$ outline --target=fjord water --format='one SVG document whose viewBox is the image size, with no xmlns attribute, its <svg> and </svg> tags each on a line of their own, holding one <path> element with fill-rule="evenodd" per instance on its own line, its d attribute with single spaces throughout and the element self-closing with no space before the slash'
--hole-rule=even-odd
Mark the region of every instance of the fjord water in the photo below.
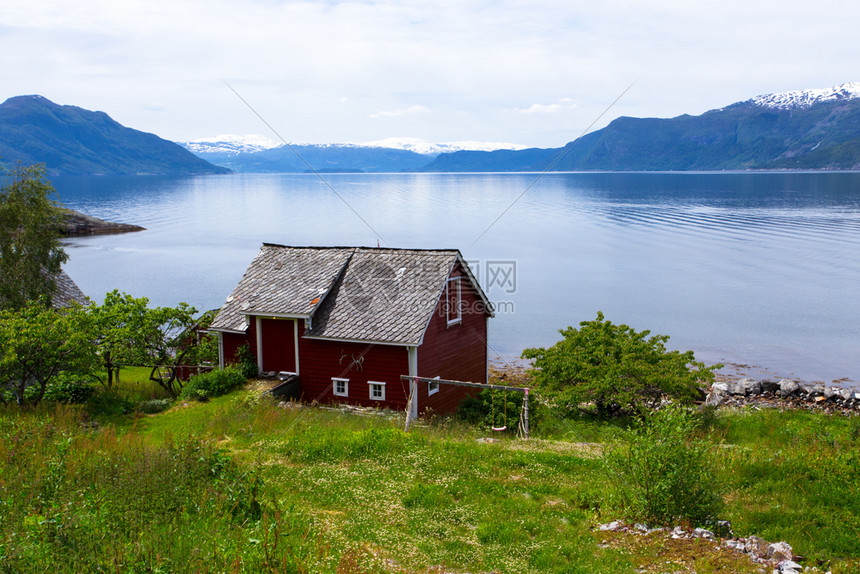
<svg viewBox="0 0 860 574">
<path fill-rule="evenodd" d="M 90 297 L 99 300 L 114 287 L 163 305 L 186 301 L 201 310 L 220 307 L 263 241 L 291 245 L 353 245 L 461 249 L 499 312 L 490 323 L 490 348 L 509 359 L 526 347 L 551 345 L 560 338 L 556 330 L 594 318 L 600 309 L 610 321 L 671 336 L 670 347 L 695 351 L 697 359 L 745 364 L 773 375 L 856 384 L 860 381 L 860 173 L 791 173 L 611 173 L 529 174 L 341 174 L 318 177 L 298 174 L 179 177 L 67 177 L 53 180 L 61 200 L 69 207 L 104 219 L 143 225 L 148 231 L 124 235 L 75 238 L 68 241 L 68 272 Z"/>
</svg>

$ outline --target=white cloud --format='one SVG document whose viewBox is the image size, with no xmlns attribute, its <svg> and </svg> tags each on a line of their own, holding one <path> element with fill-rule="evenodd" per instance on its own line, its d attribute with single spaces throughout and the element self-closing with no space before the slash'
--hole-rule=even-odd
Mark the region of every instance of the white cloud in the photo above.
<svg viewBox="0 0 860 574">
<path fill-rule="evenodd" d="M 515 109 L 516 112 L 525 114 L 544 113 L 554 113 L 566 109 L 573 109 L 577 107 L 571 98 L 563 98 L 552 104 L 545 104 L 533 103 L 530 107 L 523 109 Z"/>
<path fill-rule="evenodd" d="M 392 117 L 398 117 L 418 114 L 429 113 L 431 110 L 425 106 L 421 105 L 413 105 L 408 107 L 387 111 L 380 111 L 369 115 L 371 118 Z"/>
<path fill-rule="evenodd" d="M 0 66 L 3 70 L 3 97 L 37 92 L 61 103 L 105 111 L 122 123 L 173 139 L 192 139 L 220 133 L 254 133 L 265 127 L 221 81 L 224 77 L 273 126 L 291 141 L 372 141 L 401 133 L 434 141 L 470 140 L 511 141 L 544 146 L 563 144 L 589 124 L 636 78 L 639 82 L 601 121 L 603 125 L 618 115 L 663 117 L 703 111 L 761 94 L 801 88 L 822 88 L 857 79 L 860 44 L 855 41 L 860 4 L 834 0 L 758 0 L 704 0 L 682 4 L 672 0 L 514 0 L 449 2 L 441 0 L 122 0 L 4 0 L 0 5 Z M 564 93 L 571 101 L 554 99 Z"/>
</svg>

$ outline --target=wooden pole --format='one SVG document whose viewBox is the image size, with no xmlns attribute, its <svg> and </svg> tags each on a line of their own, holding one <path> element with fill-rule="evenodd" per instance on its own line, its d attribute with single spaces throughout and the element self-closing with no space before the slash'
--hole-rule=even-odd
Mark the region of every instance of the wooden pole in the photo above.
<svg viewBox="0 0 860 574">
<path fill-rule="evenodd" d="M 528 392 L 527 388 L 491 384 L 487 383 L 477 383 L 442 379 L 423 377 L 405 375 L 401 375 L 402 380 L 414 381 L 418 383 L 424 382 L 429 383 L 435 383 L 448 384 L 456 386 L 460 386 L 508 391 L 523 392 Z"/>
<path fill-rule="evenodd" d="M 529 390 L 530 389 L 526 388 L 524 394 L 524 435 L 525 439 L 529 439 Z"/>
</svg>

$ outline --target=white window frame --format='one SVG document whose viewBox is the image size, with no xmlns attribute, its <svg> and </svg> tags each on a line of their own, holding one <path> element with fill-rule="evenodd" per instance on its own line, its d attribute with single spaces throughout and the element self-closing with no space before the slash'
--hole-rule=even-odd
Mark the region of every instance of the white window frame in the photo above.
<svg viewBox="0 0 860 574">
<path fill-rule="evenodd" d="M 461 313 L 461 287 L 460 276 L 454 276 L 447 279 L 445 292 L 446 302 L 446 313 L 447 325 L 450 326 L 461 322 L 462 318 Z M 451 295 L 452 283 L 456 283 L 456 302 L 453 310 L 451 307 Z"/>
<path fill-rule="evenodd" d="M 386 400 L 386 382 L 368 381 L 368 385 L 369 395 L 370 400 L 375 400 L 382 401 Z M 378 387 L 381 391 L 381 396 L 374 396 L 374 389 Z"/>
<path fill-rule="evenodd" d="M 428 396 L 434 395 L 440 391 L 441 386 L 439 382 L 428 381 Z M 439 380 L 440 379 L 440 375 L 433 378 Z"/>
<path fill-rule="evenodd" d="M 333 377 L 332 380 L 332 388 L 334 396 L 347 397 L 349 396 L 349 379 Z M 338 391 L 338 383 L 343 383 L 344 390 L 341 392 Z"/>
</svg>

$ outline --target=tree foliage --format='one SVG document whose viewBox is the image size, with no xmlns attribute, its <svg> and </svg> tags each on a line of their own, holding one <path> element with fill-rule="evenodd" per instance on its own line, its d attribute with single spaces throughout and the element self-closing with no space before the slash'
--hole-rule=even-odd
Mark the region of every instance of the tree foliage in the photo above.
<svg viewBox="0 0 860 574">
<path fill-rule="evenodd" d="M 701 383 L 713 381 L 714 372 L 722 365 L 705 366 L 702 362 L 696 362 L 692 351 L 682 352 L 666 350 L 665 344 L 670 337 L 661 335 L 650 336 L 650 330 L 638 332 L 626 325 L 617 325 L 605 319 L 602 312 L 598 312 L 596 320 L 580 322 L 580 329 L 569 327 L 559 331 L 564 338 L 550 348 L 530 348 L 523 351 L 523 358 L 534 359 L 533 374 L 543 395 L 553 401 L 556 406 L 571 411 L 584 408 L 594 408 L 601 417 L 625 412 L 637 412 L 657 405 L 664 396 L 681 401 L 689 401 L 696 397 Z"/>
<path fill-rule="evenodd" d="M 92 305 L 90 309 L 94 325 L 94 343 L 101 358 L 107 386 L 111 387 L 122 366 L 175 367 L 194 345 L 189 343 L 183 336 L 195 323 L 194 315 L 197 310 L 184 302 L 175 307 L 148 307 L 149 301 L 146 297 L 137 298 L 115 290 L 107 293 L 101 305 Z M 166 378 L 153 378 L 174 396 L 179 393 L 174 387 L 175 380 L 175 376 Z"/>
<path fill-rule="evenodd" d="M 67 256 L 59 241 L 58 224 L 61 217 L 61 211 L 54 198 L 56 192 L 46 178 L 45 168 L 41 165 L 19 166 L 0 172 L 6 184 L 0 189 L 0 308 L 22 309 L 31 301 L 43 299 L 49 305 L 55 288 L 56 276 Z"/>
<path fill-rule="evenodd" d="M 61 372 L 90 373 L 98 361 L 88 336 L 90 329 L 90 318 L 84 309 L 76 305 L 60 311 L 52 309 L 42 301 L 33 301 L 20 310 L 0 310 L 0 400 L 5 401 L 6 394 L 10 392 L 18 404 L 30 403 L 37 405 L 42 399 L 53 378 Z M 35 391 L 28 392 L 28 387 Z"/>
</svg>

